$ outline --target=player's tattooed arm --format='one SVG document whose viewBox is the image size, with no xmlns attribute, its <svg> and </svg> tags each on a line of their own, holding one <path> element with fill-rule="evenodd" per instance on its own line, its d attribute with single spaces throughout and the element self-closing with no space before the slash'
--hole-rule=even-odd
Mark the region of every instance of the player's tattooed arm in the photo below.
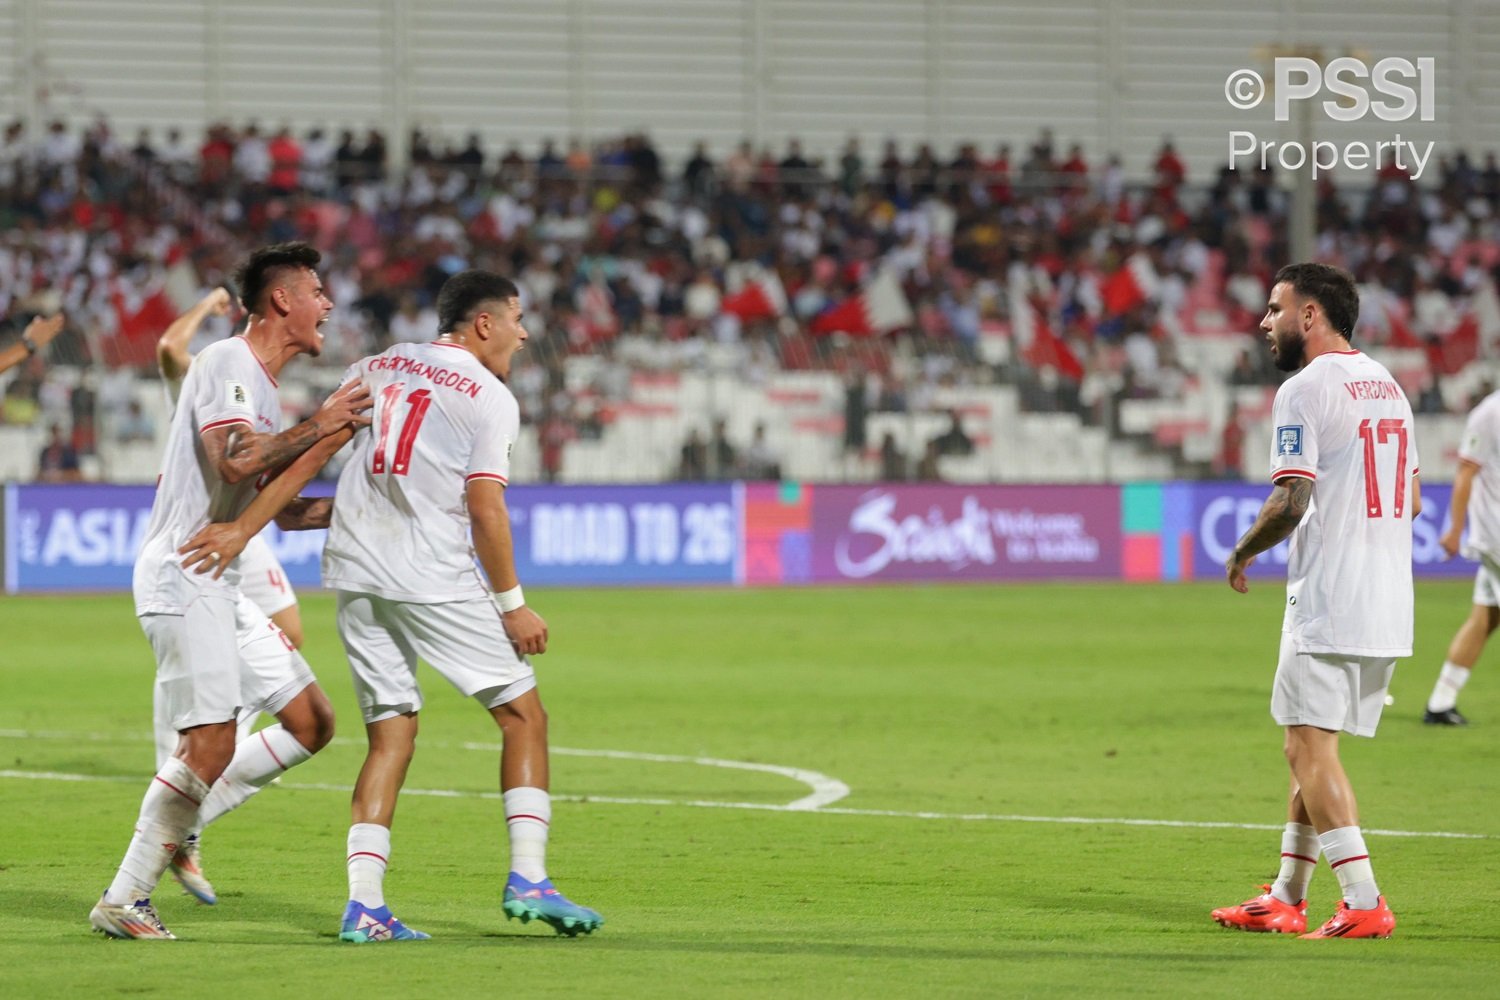
<svg viewBox="0 0 1500 1000">
<path fill-rule="evenodd" d="M 278 434 L 255 433 L 239 423 L 210 429 L 201 436 L 209 461 L 226 483 L 235 484 L 269 471 L 287 466 L 317 442 L 347 428 L 366 426 L 371 422 L 367 412 L 373 404 L 368 390 L 357 379 L 343 386 L 326 400 L 313 416 L 292 428 Z"/>
<path fill-rule="evenodd" d="M 331 525 L 333 502 L 332 497 L 314 498 L 296 497 L 275 517 L 275 522 L 282 531 L 311 530 L 327 528 Z"/>
<path fill-rule="evenodd" d="M 226 483 L 235 484 L 288 464 L 323 436 L 315 417 L 279 434 L 256 433 L 239 424 L 210 429 L 201 436 L 210 462 Z"/>
<path fill-rule="evenodd" d="M 1226 577 L 1231 587 L 1241 593 L 1248 591 L 1246 571 L 1257 555 L 1272 548 L 1290 535 L 1304 517 L 1310 504 L 1313 486 L 1312 480 L 1300 477 L 1287 477 L 1277 483 L 1258 515 L 1256 521 L 1238 541 L 1226 562 Z"/>
</svg>

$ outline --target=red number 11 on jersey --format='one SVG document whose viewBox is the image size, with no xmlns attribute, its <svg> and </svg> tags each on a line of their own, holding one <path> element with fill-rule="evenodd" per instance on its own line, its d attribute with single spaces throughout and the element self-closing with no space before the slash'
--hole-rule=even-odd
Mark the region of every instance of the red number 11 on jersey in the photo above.
<svg viewBox="0 0 1500 1000">
<path fill-rule="evenodd" d="M 1393 516 L 1399 519 L 1403 516 L 1405 506 L 1408 435 L 1404 420 L 1397 418 L 1381 418 L 1372 430 L 1371 420 L 1367 418 L 1360 422 L 1359 433 L 1364 445 L 1364 471 L 1367 517 L 1378 518 L 1382 516 L 1382 504 L 1376 476 L 1375 450 L 1377 443 L 1383 445 L 1394 435 L 1397 445 L 1397 453 Z"/>
<path fill-rule="evenodd" d="M 401 422 L 394 453 L 387 468 L 387 451 L 394 411 L 398 405 L 405 383 L 395 383 L 382 389 L 380 399 L 379 435 L 373 452 L 371 471 L 376 474 L 388 472 L 398 475 L 408 474 L 415 438 L 431 402 L 431 392 L 427 389 L 416 390 L 405 398 L 409 411 Z"/>
</svg>

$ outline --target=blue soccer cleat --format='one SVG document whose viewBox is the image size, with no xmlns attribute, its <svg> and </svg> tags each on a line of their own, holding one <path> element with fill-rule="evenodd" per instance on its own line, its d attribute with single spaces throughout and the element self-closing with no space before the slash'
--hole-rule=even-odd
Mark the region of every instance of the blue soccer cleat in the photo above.
<svg viewBox="0 0 1500 1000">
<path fill-rule="evenodd" d="M 594 910 L 574 904 L 559 892 L 547 878 L 533 884 L 514 872 L 510 872 L 505 889 L 503 907 L 508 918 L 518 918 L 524 923 L 537 919 L 551 926 L 557 933 L 572 936 L 591 933 L 603 924 L 604 918 Z"/>
<path fill-rule="evenodd" d="M 427 940 L 432 936 L 408 927 L 392 915 L 389 907 L 369 908 L 351 899 L 345 909 L 339 940 L 354 943 Z"/>
</svg>

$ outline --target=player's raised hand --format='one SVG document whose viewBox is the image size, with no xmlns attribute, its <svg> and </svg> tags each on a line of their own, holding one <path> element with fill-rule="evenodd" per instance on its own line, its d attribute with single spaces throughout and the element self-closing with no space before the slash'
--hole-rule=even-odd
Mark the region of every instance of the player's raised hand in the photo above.
<svg viewBox="0 0 1500 1000">
<path fill-rule="evenodd" d="M 528 607 L 524 606 L 502 614 L 505 630 L 518 654 L 531 655 L 545 653 L 548 639 L 548 631 L 545 621 Z"/>
<path fill-rule="evenodd" d="M 215 288 L 206 295 L 202 301 L 210 313 L 217 315 L 227 315 L 233 310 L 234 301 L 228 290 L 222 286 Z"/>
<path fill-rule="evenodd" d="M 62 331 L 65 320 L 64 315 L 60 312 L 50 317 L 34 317 L 23 332 L 23 337 L 29 338 L 38 351 L 47 346 Z"/>
<path fill-rule="evenodd" d="M 371 425 L 371 418 L 368 412 L 374 404 L 369 391 L 360 380 L 352 380 L 341 387 L 326 399 L 317 412 L 314 418 L 325 437 L 345 427 L 357 428 Z"/>
<path fill-rule="evenodd" d="M 1248 592 L 1248 580 L 1246 572 L 1256 557 L 1241 558 L 1238 551 L 1234 551 L 1226 563 L 1226 573 L 1227 581 L 1231 588 L 1242 594 Z"/>
<path fill-rule="evenodd" d="M 212 572 L 212 579 L 219 579 L 227 565 L 237 557 L 249 541 L 249 537 L 234 523 L 208 523 L 178 549 L 178 554 L 183 556 L 181 564 L 184 571 L 196 567 L 193 571 L 199 575 Z"/>
</svg>

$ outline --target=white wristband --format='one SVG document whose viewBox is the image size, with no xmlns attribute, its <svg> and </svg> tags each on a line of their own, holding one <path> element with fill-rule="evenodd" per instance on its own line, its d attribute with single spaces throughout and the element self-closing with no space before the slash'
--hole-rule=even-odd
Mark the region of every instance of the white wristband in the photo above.
<svg viewBox="0 0 1500 1000">
<path fill-rule="evenodd" d="M 509 590 L 493 593 L 492 597 L 502 613 L 514 611 L 524 606 L 525 601 L 521 586 L 517 585 Z"/>
</svg>

